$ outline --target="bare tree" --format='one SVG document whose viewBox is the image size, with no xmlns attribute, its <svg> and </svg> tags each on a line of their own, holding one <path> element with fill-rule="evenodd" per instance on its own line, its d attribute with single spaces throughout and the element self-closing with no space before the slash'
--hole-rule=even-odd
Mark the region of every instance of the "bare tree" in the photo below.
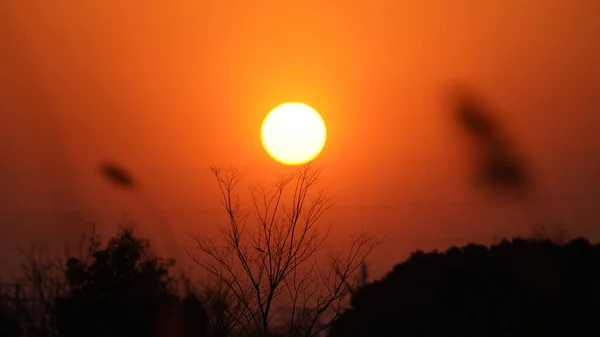
<svg viewBox="0 0 600 337">
<path fill-rule="evenodd" d="M 208 328 L 209 336 L 218 337 L 227 337 L 232 336 L 233 332 L 239 329 L 241 323 L 240 319 L 244 313 L 240 303 L 236 301 L 230 288 L 219 278 L 211 278 L 211 281 L 204 281 L 197 287 L 189 287 L 204 305 L 208 318 Z"/>
<path fill-rule="evenodd" d="M 55 299 L 69 292 L 65 271 L 67 258 L 72 254 L 66 245 L 64 258 L 52 254 L 48 247 L 33 245 L 28 252 L 21 251 L 24 255 L 24 261 L 20 264 L 21 276 L 15 280 L 15 290 L 12 299 L 14 305 L 20 318 L 22 326 L 27 336 L 58 336 L 54 322 Z M 99 240 L 95 233 L 95 225 L 91 224 L 91 234 L 82 236 L 77 247 L 77 255 L 83 263 L 87 263 L 92 253 L 99 245 Z"/>
<path fill-rule="evenodd" d="M 190 254 L 193 260 L 224 284 L 242 310 L 238 318 L 241 332 L 248 335 L 258 332 L 265 335 L 275 332 L 291 336 L 316 336 L 326 329 L 331 321 L 339 314 L 350 292 L 360 281 L 360 269 L 368 254 L 380 243 L 380 239 L 364 234 L 354 237 L 348 250 L 332 254 L 330 260 L 325 263 L 318 259 L 319 252 L 324 248 L 331 226 L 322 226 L 320 222 L 323 215 L 331 206 L 329 198 L 321 191 L 317 191 L 312 198 L 308 197 L 319 183 L 321 171 L 308 165 L 300 168 L 292 175 L 280 178 L 271 189 L 262 185 L 253 187 L 250 192 L 252 211 L 246 212 L 242 210 L 236 188 L 241 176 L 238 170 L 211 167 L 220 190 L 223 204 L 228 216 L 228 224 L 220 227 L 220 235 L 216 238 L 193 235 L 203 258 Z M 291 308 L 291 313 L 281 311 L 283 307 Z"/>
</svg>

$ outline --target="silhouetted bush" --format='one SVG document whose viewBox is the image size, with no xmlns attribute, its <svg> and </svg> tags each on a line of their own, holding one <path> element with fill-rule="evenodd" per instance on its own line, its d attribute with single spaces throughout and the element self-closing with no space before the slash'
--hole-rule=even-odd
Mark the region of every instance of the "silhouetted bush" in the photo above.
<svg viewBox="0 0 600 337">
<path fill-rule="evenodd" d="M 600 311 L 600 245 L 592 245 L 586 239 L 579 238 L 562 245 L 547 240 L 531 239 L 520 239 L 506 240 L 489 248 L 483 246 L 471 244 L 461 248 L 454 247 L 443 253 L 434 252 L 428 253 L 416 252 L 405 262 L 396 266 L 384 279 L 370 284 L 358 290 L 351 300 L 351 306 L 331 327 L 329 337 L 376 336 L 557 336 L 591 336 L 600 335 L 600 327 L 597 323 Z"/>
<path fill-rule="evenodd" d="M 0 287 L 0 336 L 5 337 L 20 337 L 20 329 L 18 317 L 16 309 L 9 301 L 6 295 Z"/>
<path fill-rule="evenodd" d="M 134 337 L 139 336 L 205 336 L 207 320 L 203 306 L 193 295 L 189 295 L 181 302 L 169 274 L 170 267 L 174 264 L 174 260 L 165 260 L 151 255 L 148 242 L 134 237 L 132 230 L 126 229 L 110 240 L 106 248 L 94 252 L 92 261 L 87 265 L 76 258 L 70 258 L 66 264 L 66 275 L 70 291 L 69 295 L 57 299 L 56 326 L 60 335 L 65 337 L 94 336 Z"/>
</svg>

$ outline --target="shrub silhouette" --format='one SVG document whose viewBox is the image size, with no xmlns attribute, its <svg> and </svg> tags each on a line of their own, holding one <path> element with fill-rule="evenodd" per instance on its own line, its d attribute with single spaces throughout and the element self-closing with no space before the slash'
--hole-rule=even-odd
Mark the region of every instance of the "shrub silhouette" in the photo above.
<svg viewBox="0 0 600 337">
<path fill-rule="evenodd" d="M 88 336 L 92 337 L 97 336 L 133 337 L 138 336 L 161 336 L 166 333 L 170 336 L 203 336 L 206 330 L 206 315 L 200 303 L 193 295 L 189 295 L 181 302 L 176 292 L 168 269 L 174 264 L 174 260 L 164 260 L 150 254 L 150 247 L 147 241 L 136 238 L 131 229 L 124 229 L 115 237 L 111 239 L 105 249 L 94 251 L 92 262 L 87 265 L 76 258 L 70 258 L 66 264 L 66 275 L 70 291 L 70 295 L 57 299 L 56 325 L 59 334 L 65 337 Z M 194 316 L 194 326 L 190 326 L 190 315 Z"/>
<path fill-rule="evenodd" d="M 562 245 L 546 240 L 517 238 L 510 241 L 506 240 L 489 248 L 472 244 L 459 248 L 454 247 L 443 253 L 417 251 L 406 261 L 398 265 L 383 280 L 366 285 L 358 290 L 351 300 L 351 307 L 331 326 L 329 337 L 378 336 L 586 336 L 600 335 L 600 328 L 596 321 L 600 311 L 600 245 L 592 245 L 587 240 L 579 238 Z"/>
<path fill-rule="evenodd" d="M 9 300 L 1 288 L 0 289 L 0 336 L 5 337 L 16 337 L 20 336 L 20 329 L 17 312 L 13 305 L 9 301 Z"/>
</svg>

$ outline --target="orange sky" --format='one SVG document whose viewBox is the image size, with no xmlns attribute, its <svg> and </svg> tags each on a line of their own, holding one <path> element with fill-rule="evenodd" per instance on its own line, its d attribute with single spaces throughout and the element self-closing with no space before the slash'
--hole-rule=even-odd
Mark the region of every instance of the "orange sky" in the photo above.
<svg viewBox="0 0 600 337">
<path fill-rule="evenodd" d="M 260 125 L 267 112 L 281 101 L 304 101 L 319 110 L 328 124 L 328 143 L 316 163 L 325 169 L 325 181 L 337 205 L 328 216 L 336 222 L 335 241 L 363 227 L 387 237 L 372 257 L 377 276 L 418 248 L 430 249 L 474 241 L 488 243 L 495 237 L 529 233 L 530 216 L 525 205 L 492 202 L 473 192 L 469 175 L 469 161 L 444 104 L 444 90 L 457 81 L 473 85 L 488 97 L 520 149 L 531 161 L 539 184 L 535 199 L 548 209 L 544 215 L 566 223 L 570 232 L 600 239 L 594 219 L 600 214 L 594 207 L 600 200 L 600 142 L 595 141 L 600 123 L 600 1 L 580 0 L 292 1 L 150 1 L 4 0 L 0 2 L 0 255 L 7 270 L 15 266 L 15 245 L 45 241 L 64 242 L 84 230 L 77 218 L 100 220 L 105 231 L 115 230 L 114 219 L 127 211 L 151 237 L 161 235 L 145 223 L 151 222 L 143 202 L 103 182 L 96 172 L 99 160 L 112 159 L 128 167 L 144 182 L 148 193 L 163 209 L 181 244 L 190 245 L 182 230 L 210 231 L 219 220 L 217 192 L 207 167 L 211 164 L 237 166 L 245 172 L 245 183 L 272 178 L 286 170 L 267 156 L 260 145 Z"/>
</svg>

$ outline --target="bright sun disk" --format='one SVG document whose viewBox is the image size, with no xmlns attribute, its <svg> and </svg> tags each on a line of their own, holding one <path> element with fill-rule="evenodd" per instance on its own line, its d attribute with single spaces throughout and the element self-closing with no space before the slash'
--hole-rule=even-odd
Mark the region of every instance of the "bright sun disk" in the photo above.
<svg viewBox="0 0 600 337">
<path fill-rule="evenodd" d="M 327 135 L 325 122 L 317 111 L 311 107 L 305 104 L 297 102 L 288 102 L 280 105 L 271 110 L 264 120 L 261 129 L 261 137 L 262 143 L 266 151 L 271 157 L 277 161 L 287 165 L 298 165 L 306 163 L 316 158 L 321 152 L 324 147 Z"/>
</svg>

